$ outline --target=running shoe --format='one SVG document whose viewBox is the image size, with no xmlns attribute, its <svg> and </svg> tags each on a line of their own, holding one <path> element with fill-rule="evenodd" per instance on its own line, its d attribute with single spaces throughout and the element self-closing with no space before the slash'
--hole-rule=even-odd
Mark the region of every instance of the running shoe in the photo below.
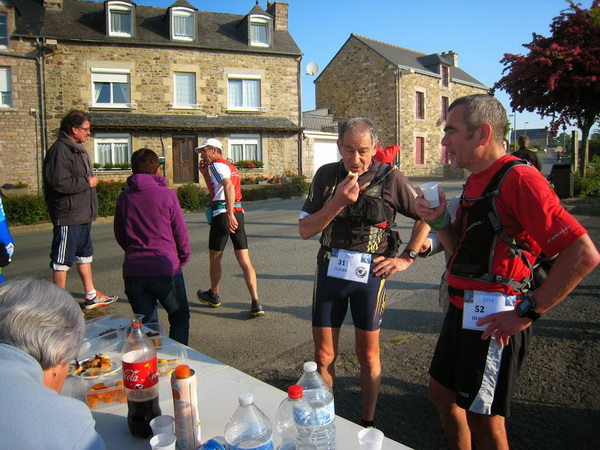
<svg viewBox="0 0 600 450">
<path fill-rule="evenodd" d="M 83 305 L 84 309 L 88 310 L 103 306 L 106 306 L 114 302 L 119 298 L 116 295 L 112 296 L 108 296 L 104 294 L 97 290 L 95 297 L 91 299 L 86 298 Z"/>
<path fill-rule="evenodd" d="M 211 289 L 210 289 L 206 291 L 197 290 L 197 296 L 198 300 L 202 303 L 208 304 L 210 306 L 214 308 L 218 307 L 222 303 L 219 295 L 213 293 Z"/>
<path fill-rule="evenodd" d="M 260 303 L 256 300 L 252 300 L 252 304 L 250 312 L 251 317 L 256 318 L 254 317 L 264 316 L 265 313 L 263 308 Z"/>
</svg>

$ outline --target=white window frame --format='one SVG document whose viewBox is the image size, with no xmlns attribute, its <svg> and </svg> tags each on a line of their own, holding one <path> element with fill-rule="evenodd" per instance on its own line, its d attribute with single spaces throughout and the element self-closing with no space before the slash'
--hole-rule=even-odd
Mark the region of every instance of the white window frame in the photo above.
<svg viewBox="0 0 600 450">
<path fill-rule="evenodd" d="M 228 143 L 229 153 L 229 157 L 234 163 L 243 160 L 254 160 L 263 161 L 262 147 L 262 143 L 260 134 L 232 134 L 229 138 Z M 240 151 L 234 150 L 234 147 L 239 145 L 243 146 Z M 256 145 L 256 150 L 254 154 L 252 149 L 247 146 Z"/>
<path fill-rule="evenodd" d="M 0 108 L 12 108 L 12 80 L 11 78 L 12 72 L 10 67 L 0 67 Z"/>
<path fill-rule="evenodd" d="M 99 68 L 92 68 L 92 81 L 91 85 L 92 91 L 92 101 L 91 106 L 95 107 L 110 108 L 131 108 L 134 106 L 131 102 L 131 77 L 129 69 Z M 95 84 L 98 82 L 107 83 L 111 83 L 110 92 L 110 102 L 96 102 L 96 88 Z M 127 83 L 127 91 L 129 98 L 127 102 L 114 102 L 114 84 L 124 84 Z"/>
<path fill-rule="evenodd" d="M 95 133 L 94 138 L 94 161 L 102 166 L 107 163 L 115 164 L 126 163 L 131 163 L 132 146 L 130 134 L 120 133 Z M 126 161 L 115 160 L 118 156 L 118 152 L 117 145 L 121 145 L 126 144 Z M 100 159 L 102 151 L 100 146 L 110 144 L 110 161 L 104 160 L 106 158 Z"/>
<path fill-rule="evenodd" d="M 171 37 L 173 40 L 190 41 L 194 41 L 196 32 L 195 28 L 195 16 L 194 11 L 188 8 L 178 7 L 171 9 Z M 176 18 L 181 18 L 181 17 L 190 21 L 191 23 L 191 34 L 176 34 L 176 28 L 175 24 Z"/>
<path fill-rule="evenodd" d="M 9 35 L 8 18 L 8 14 L 0 12 L 0 19 L 5 19 L 0 21 L 0 48 L 9 48 Z"/>
<path fill-rule="evenodd" d="M 132 37 L 133 35 L 134 21 L 133 8 L 130 4 L 123 2 L 109 2 L 107 12 L 108 15 L 107 20 L 107 24 L 109 32 L 109 36 L 122 37 Z M 113 28 L 113 23 L 112 19 L 113 13 L 117 14 L 128 15 L 129 17 L 129 31 L 115 31 Z"/>
<path fill-rule="evenodd" d="M 262 111 L 262 81 L 260 75 L 244 74 L 229 74 L 227 82 L 228 83 L 227 92 L 227 109 L 231 111 Z M 258 94 L 257 92 L 258 105 L 250 105 L 248 102 L 248 96 L 250 93 L 248 90 L 250 85 L 253 85 L 258 80 Z M 232 101 L 233 94 L 231 83 L 234 82 L 241 82 L 241 105 L 235 104 Z"/>
<path fill-rule="evenodd" d="M 271 19 L 267 17 L 263 16 L 250 16 L 249 35 L 249 39 L 250 45 L 260 47 L 270 47 L 271 39 Z M 253 26 L 257 26 L 264 27 L 266 33 L 265 40 L 256 39 L 256 36 L 253 30 Z"/>
<path fill-rule="evenodd" d="M 198 108 L 196 96 L 196 73 L 192 72 L 176 71 L 173 75 L 173 108 Z M 184 75 L 189 76 L 193 79 L 192 94 L 193 95 L 192 102 L 178 102 L 178 91 L 179 85 L 178 80 L 178 76 L 182 76 Z"/>
</svg>

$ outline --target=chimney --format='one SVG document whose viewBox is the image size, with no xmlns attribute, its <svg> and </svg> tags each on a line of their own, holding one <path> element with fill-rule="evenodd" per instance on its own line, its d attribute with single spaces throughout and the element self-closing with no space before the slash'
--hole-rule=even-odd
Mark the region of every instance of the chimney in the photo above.
<svg viewBox="0 0 600 450">
<path fill-rule="evenodd" d="M 62 10 L 63 2 L 63 0 L 44 0 L 43 2 L 45 11 L 46 10 Z"/>
<path fill-rule="evenodd" d="M 454 67 L 458 67 L 458 54 L 452 50 L 450 50 L 450 51 L 442 53 L 442 56 L 449 60 Z"/>
<path fill-rule="evenodd" d="M 279 30 L 288 31 L 288 12 L 289 4 L 279 1 L 274 2 L 267 2 L 267 12 L 274 17 L 274 29 Z"/>
</svg>

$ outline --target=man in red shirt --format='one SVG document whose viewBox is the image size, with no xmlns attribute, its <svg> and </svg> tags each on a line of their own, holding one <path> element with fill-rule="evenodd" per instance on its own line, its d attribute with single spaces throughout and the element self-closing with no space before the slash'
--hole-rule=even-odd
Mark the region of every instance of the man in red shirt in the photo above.
<svg viewBox="0 0 600 450">
<path fill-rule="evenodd" d="M 508 243 L 496 235 L 483 205 L 490 198 L 483 195 L 492 178 L 503 166 L 516 158 L 505 153 L 503 142 L 507 121 L 506 111 L 494 97 L 482 94 L 458 98 L 450 107 L 442 141 L 452 163 L 471 172 L 464 188 L 456 220 L 452 224 L 444 194 L 440 191 L 441 205 L 430 209 L 426 200 L 419 194 L 417 211 L 437 233 L 445 248 L 452 252 L 448 265 L 447 278 L 450 296 L 450 305 L 442 327 L 430 369 L 429 395 L 438 412 L 446 436 L 452 448 L 509 448 L 504 419 L 510 415 L 510 402 L 531 332 L 531 324 L 565 298 L 600 261 L 600 255 L 585 229 L 565 210 L 543 176 L 532 166 L 519 164 L 507 172 L 494 199 L 498 217 L 504 231 L 526 250 L 522 255 L 512 256 Z M 557 257 L 544 284 L 531 293 L 526 278 L 531 276 L 530 264 L 542 253 Z"/>
<path fill-rule="evenodd" d="M 230 237 L 234 247 L 236 259 L 243 271 L 245 281 L 251 297 L 251 306 L 250 313 L 251 317 L 257 317 L 265 315 L 258 298 L 257 278 L 255 270 L 250 259 L 247 238 L 244 226 L 244 211 L 241 204 L 242 195 L 240 186 L 241 182 L 237 168 L 222 157 L 222 143 L 216 139 L 208 138 L 196 150 L 201 156 L 199 168 L 208 186 L 212 201 L 212 219 L 209 237 L 209 253 L 211 288 L 205 291 L 198 290 L 197 295 L 199 301 L 213 307 L 219 307 L 221 299 L 219 295 L 222 270 L 221 265 L 221 260 L 226 243 Z"/>
</svg>

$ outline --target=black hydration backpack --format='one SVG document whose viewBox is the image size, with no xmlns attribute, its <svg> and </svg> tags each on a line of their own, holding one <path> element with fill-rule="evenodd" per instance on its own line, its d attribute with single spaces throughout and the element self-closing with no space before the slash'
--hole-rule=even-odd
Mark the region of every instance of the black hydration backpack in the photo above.
<svg viewBox="0 0 600 450">
<path fill-rule="evenodd" d="M 486 283 L 499 283 L 507 285 L 520 292 L 526 292 L 540 287 L 545 280 L 554 260 L 542 254 L 536 255 L 529 250 L 526 244 L 516 242 L 514 238 L 508 235 L 502 227 L 496 205 L 496 199 L 500 192 L 499 189 L 507 173 L 513 168 L 528 163 L 522 160 L 512 160 L 507 163 L 496 172 L 481 196 L 470 207 L 463 207 L 462 214 L 459 221 L 459 226 L 463 227 L 464 233 L 471 233 L 468 246 L 461 246 L 449 262 L 449 268 L 452 274 L 460 277 L 472 279 Z M 514 257 L 521 257 L 532 273 L 521 281 L 492 273 L 492 263 L 498 237 L 502 239 L 508 246 L 510 255 Z M 532 264 L 526 254 L 534 255 L 535 260 Z"/>
</svg>

